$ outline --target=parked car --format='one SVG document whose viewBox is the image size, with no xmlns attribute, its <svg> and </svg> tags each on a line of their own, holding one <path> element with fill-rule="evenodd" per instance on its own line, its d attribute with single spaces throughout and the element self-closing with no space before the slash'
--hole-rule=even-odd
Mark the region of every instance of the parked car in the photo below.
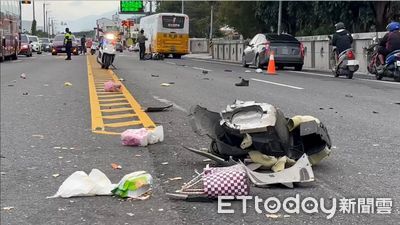
<svg viewBox="0 0 400 225">
<path fill-rule="evenodd" d="M 60 34 L 56 35 L 53 41 L 52 50 L 52 55 L 56 55 L 59 53 L 65 53 L 66 51 L 66 49 L 64 45 L 64 34 Z M 78 55 L 79 54 L 78 49 L 78 47 L 75 36 L 72 36 L 72 50 L 71 50 L 74 55 Z"/>
<path fill-rule="evenodd" d="M 246 42 L 246 47 L 245 47 L 242 59 L 242 66 L 247 67 L 250 65 L 254 65 L 259 68 L 262 68 L 267 65 L 272 51 L 274 53 L 274 57 L 275 63 L 278 69 L 282 69 L 286 66 L 293 67 L 298 71 L 302 70 L 304 62 L 304 49 L 302 44 L 294 37 L 288 34 L 257 34 L 250 42 Z"/>
<path fill-rule="evenodd" d="M 31 57 L 32 55 L 32 48 L 30 44 L 29 43 L 29 39 L 27 35 L 25 34 L 21 34 L 20 41 L 20 49 L 19 54 L 22 55 L 26 55 L 27 57 Z"/>
<path fill-rule="evenodd" d="M 51 45 L 52 45 L 49 38 L 39 38 L 39 40 L 41 44 L 42 51 L 49 52 L 51 51 Z"/>
<path fill-rule="evenodd" d="M 37 54 L 41 54 L 42 52 L 41 44 L 39 42 L 39 38 L 36 36 L 28 35 L 29 43 L 30 44 L 33 51 L 33 52 L 37 52 Z"/>
</svg>

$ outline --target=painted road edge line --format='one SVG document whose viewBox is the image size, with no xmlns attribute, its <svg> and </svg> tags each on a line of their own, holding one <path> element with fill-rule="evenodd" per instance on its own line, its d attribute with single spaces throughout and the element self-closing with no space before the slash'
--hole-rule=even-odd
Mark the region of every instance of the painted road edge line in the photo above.
<svg viewBox="0 0 400 225">
<path fill-rule="evenodd" d="M 255 78 L 251 78 L 251 80 L 261 82 L 275 85 L 280 86 L 286 87 L 299 90 L 303 90 L 305 88 L 289 85 L 280 83 L 272 82 L 264 80 L 256 79 Z"/>
</svg>

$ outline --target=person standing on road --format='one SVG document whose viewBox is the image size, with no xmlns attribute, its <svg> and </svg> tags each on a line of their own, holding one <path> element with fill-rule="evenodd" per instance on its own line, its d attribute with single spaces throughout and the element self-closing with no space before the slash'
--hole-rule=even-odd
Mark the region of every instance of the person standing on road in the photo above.
<svg viewBox="0 0 400 225">
<path fill-rule="evenodd" d="M 70 28 L 66 28 L 65 31 L 66 32 L 64 36 L 64 45 L 66 49 L 67 57 L 65 60 L 71 60 L 71 56 L 72 42 L 72 34 L 69 29 Z"/>
<path fill-rule="evenodd" d="M 80 41 L 81 41 L 81 52 L 84 56 L 86 53 L 86 37 L 84 34 L 83 36 Z"/>
<path fill-rule="evenodd" d="M 140 60 L 144 60 L 145 50 L 145 42 L 147 39 L 144 35 L 144 30 L 142 29 L 141 28 L 140 32 L 137 37 L 137 43 L 139 43 L 139 52 Z"/>
</svg>

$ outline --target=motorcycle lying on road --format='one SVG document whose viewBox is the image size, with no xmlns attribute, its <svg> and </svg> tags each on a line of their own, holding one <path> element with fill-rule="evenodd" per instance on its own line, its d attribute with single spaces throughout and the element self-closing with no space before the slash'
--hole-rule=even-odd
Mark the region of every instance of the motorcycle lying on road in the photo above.
<svg viewBox="0 0 400 225">
<path fill-rule="evenodd" d="M 100 44 L 99 49 L 99 51 L 97 57 L 97 61 L 101 66 L 101 68 L 106 69 L 107 69 L 112 65 L 115 58 L 116 52 L 116 39 L 115 35 L 111 33 L 107 33 L 104 37 Z"/>
<path fill-rule="evenodd" d="M 398 50 L 394 51 L 389 54 L 388 55 L 385 60 L 385 64 L 382 70 L 378 71 L 377 67 L 381 64 L 378 58 L 378 41 L 375 37 L 374 39 L 374 43 L 372 44 L 367 48 L 366 49 L 369 60 L 370 58 L 367 68 L 369 72 L 369 73 L 374 74 L 377 80 L 381 80 L 384 77 L 390 77 L 394 78 L 395 81 L 400 82 L 400 50 Z"/>
</svg>

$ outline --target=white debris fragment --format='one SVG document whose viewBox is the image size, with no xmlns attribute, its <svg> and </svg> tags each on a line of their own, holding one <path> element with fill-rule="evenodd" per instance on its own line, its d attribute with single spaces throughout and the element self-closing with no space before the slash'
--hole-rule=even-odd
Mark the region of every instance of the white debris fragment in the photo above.
<svg viewBox="0 0 400 225">
<path fill-rule="evenodd" d="M 164 165 L 168 165 L 170 163 L 166 162 L 163 162 L 160 164 Z"/>
</svg>

